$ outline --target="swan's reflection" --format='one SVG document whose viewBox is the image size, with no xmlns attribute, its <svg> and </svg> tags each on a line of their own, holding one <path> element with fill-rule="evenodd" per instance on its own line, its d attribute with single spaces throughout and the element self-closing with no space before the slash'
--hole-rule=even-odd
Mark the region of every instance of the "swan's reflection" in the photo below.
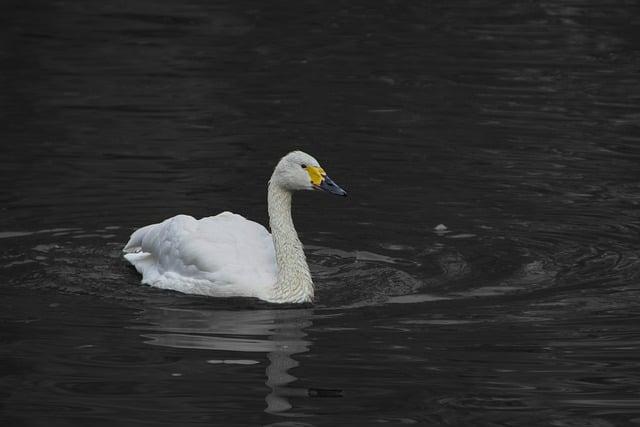
<svg viewBox="0 0 640 427">
<path fill-rule="evenodd" d="M 275 413 L 286 411 L 292 407 L 286 396 L 308 396 L 309 390 L 289 388 L 285 386 L 297 379 L 287 372 L 299 364 L 290 356 L 308 351 L 311 342 L 304 339 L 306 335 L 303 329 L 311 325 L 312 309 L 278 310 L 217 310 L 158 308 L 144 310 L 141 320 L 150 325 L 142 328 L 161 332 L 143 334 L 149 344 L 177 348 L 184 348 L 218 350 L 238 352 L 254 352 L 267 353 L 269 364 L 266 370 L 267 384 L 271 391 L 265 398 L 267 405 L 266 412 Z M 246 360 L 213 360 L 220 363 L 253 363 Z"/>
</svg>

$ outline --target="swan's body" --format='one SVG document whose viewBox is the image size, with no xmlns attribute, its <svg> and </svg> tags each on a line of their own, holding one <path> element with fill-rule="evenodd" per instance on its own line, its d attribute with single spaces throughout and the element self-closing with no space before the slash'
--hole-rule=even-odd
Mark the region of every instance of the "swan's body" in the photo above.
<svg viewBox="0 0 640 427">
<path fill-rule="evenodd" d="M 312 301 L 314 294 L 313 284 L 302 246 L 294 227 L 291 215 L 292 190 L 321 189 L 335 194 L 347 195 L 329 179 L 313 157 L 301 152 L 293 152 L 282 158 L 276 167 L 269 183 L 268 192 L 268 208 L 272 235 L 261 225 L 238 215 L 228 212 L 198 220 L 186 215 L 178 215 L 162 222 L 141 228 L 134 232 L 124 249 L 125 257 L 142 275 L 142 282 L 159 288 L 170 289 L 186 293 L 220 297 L 238 296 L 259 298 L 271 302 L 286 303 L 299 303 Z"/>
<path fill-rule="evenodd" d="M 125 254 L 125 258 L 134 265 L 141 274 L 143 283 L 166 289 L 170 289 L 186 293 L 214 296 L 246 296 L 267 299 L 271 288 L 275 284 L 277 273 L 274 247 L 271 236 L 265 228 L 259 224 L 229 212 L 224 212 L 216 216 L 203 218 L 199 220 L 187 215 L 179 215 L 168 219 L 160 223 L 147 226 L 135 231 L 124 251 L 140 251 Z"/>
</svg>

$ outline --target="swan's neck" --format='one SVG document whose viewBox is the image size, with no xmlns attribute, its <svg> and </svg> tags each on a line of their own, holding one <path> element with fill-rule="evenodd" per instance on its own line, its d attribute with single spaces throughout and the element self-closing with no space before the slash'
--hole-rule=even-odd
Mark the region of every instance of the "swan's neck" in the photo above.
<svg viewBox="0 0 640 427">
<path fill-rule="evenodd" d="M 291 207 L 292 193 L 271 182 L 268 189 L 268 210 L 278 269 L 273 298 L 273 302 L 290 302 L 294 303 L 309 302 L 313 299 L 314 293 L 313 284 L 303 248 L 294 226 L 291 214 Z"/>
</svg>

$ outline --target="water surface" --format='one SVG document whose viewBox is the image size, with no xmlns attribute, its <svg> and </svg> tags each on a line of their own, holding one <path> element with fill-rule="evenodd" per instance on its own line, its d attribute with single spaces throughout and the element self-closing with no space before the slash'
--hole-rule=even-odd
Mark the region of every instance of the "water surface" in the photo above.
<svg viewBox="0 0 640 427">
<path fill-rule="evenodd" d="M 639 424 L 640 274 L 640 175 L 638 8 L 633 2 L 434 2 L 414 4 L 389 1 L 309 2 L 45 2 L 6 2 L 0 9 L 3 32 L 0 41 L 0 272 L 0 419 L 4 425 L 255 425 L 318 426 L 383 424 L 612 426 Z M 180 213 L 203 217 L 228 209 L 266 224 L 266 182 L 277 159 L 296 147 L 313 154 L 350 196 L 345 200 L 317 194 L 297 194 L 293 213 L 318 287 L 316 305 L 279 307 L 247 299 L 222 300 L 184 295 L 140 285 L 138 276 L 121 258 L 120 250 L 134 228 Z"/>
</svg>

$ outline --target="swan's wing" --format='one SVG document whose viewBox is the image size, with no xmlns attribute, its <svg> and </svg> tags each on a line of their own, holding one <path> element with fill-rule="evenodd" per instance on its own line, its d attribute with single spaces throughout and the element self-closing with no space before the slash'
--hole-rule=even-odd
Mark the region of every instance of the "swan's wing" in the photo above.
<svg viewBox="0 0 640 427">
<path fill-rule="evenodd" d="M 276 271 L 275 255 L 271 235 L 263 226 L 239 215 L 225 212 L 213 217 L 208 217 L 197 220 L 190 216 L 180 215 L 168 219 L 158 224 L 149 225 L 134 232 L 124 249 L 127 258 L 143 276 L 142 282 L 165 288 L 169 288 L 185 292 L 224 296 L 233 295 L 260 296 L 265 288 L 275 283 Z"/>
</svg>

